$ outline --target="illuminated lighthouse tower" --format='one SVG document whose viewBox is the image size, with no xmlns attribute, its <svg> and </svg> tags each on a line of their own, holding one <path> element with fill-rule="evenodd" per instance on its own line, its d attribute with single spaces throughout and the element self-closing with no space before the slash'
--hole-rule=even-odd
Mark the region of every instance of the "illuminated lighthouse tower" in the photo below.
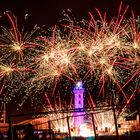
<svg viewBox="0 0 140 140">
<path fill-rule="evenodd" d="M 82 105 L 84 105 L 83 98 L 83 94 L 85 90 L 84 90 L 82 82 L 83 81 L 79 81 L 76 85 L 73 91 L 74 93 L 74 110 L 75 108 L 74 114 L 75 118 L 74 116 L 74 127 L 77 128 L 82 124 L 84 123 L 84 116 L 81 116 L 85 113 L 82 111 L 84 106 Z"/>
</svg>

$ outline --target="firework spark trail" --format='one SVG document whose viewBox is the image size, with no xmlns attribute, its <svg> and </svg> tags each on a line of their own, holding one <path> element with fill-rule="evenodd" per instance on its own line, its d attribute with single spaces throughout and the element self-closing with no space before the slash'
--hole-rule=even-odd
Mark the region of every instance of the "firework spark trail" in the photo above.
<svg viewBox="0 0 140 140">
<path fill-rule="evenodd" d="M 10 96 L 9 94 L 15 94 L 22 90 L 20 89 L 24 84 L 27 85 L 26 95 L 23 95 L 25 99 L 29 97 L 33 100 L 38 100 L 37 96 L 41 96 L 46 89 L 46 95 L 47 103 L 52 111 L 54 109 L 58 112 L 63 106 L 60 102 L 62 101 L 59 94 L 59 103 L 57 106 L 57 100 L 53 99 L 56 104 L 53 106 L 49 99 L 56 96 L 60 92 L 61 93 L 65 84 L 65 91 L 71 85 L 64 82 L 67 80 L 71 83 L 76 83 L 80 78 L 88 88 L 88 90 L 91 94 L 88 102 L 90 107 L 94 107 L 98 106 L 94 102 L 94 95 L 103 105 L 106 100 L 106 105 L 111 103 L 110 97 L 116 96 L 115 102 L 116 106 L 119 102 L 119 98 L 121 98 L 121 102 L 125 102 L 127 104 L 133 100 L 134 94 L 137 91 L 139 94 L 139 90 L 135 91 L 135 87 L 131 87 L 135 81 L 139 85 L 140 58 L 140 35 L 137 28 L 137 24 L 133 12 L 132 15 L 132 19 L 125 21 L 125 15 L 128 9 L 127 5 L 122 13 L 122 4 L 121 2 L 118 12 L 117 18 L 113 18 L 110 22 L 107 22 L 106 13 L 103 16 L 97 8 L 96 11 L 99 16 L 99 20 L 96 20 L 93 14 L 89 13 L 90 17 L 90 21 L 84 21 L 82 26 L 76 25 L 70 21 L 70 24 L 64 25 L 63 23 L 64 30 L 62 31 L 56 26 L 51 29 L 51 36 L 44 37 L 39 34 L 37 38 L 33 38 L 34 34 L 36 30 L 32 31 L 29 33 L 20 32 L 17 26 L 17 24 L 9 13 L 6 13 L 13 29 L 2 28 L 3 33 L 0 37 L 0 77 L 2 85 L 0 92 L 0 96 L 5 87 L 8 93 L 4 96 Z M 10 89 L 15 87 L 15 82 L 16 86 L 22 85 L 16 91 Z M 99 125 L 98 115 L 95 118 L 98 125 Z M 72 97 L 70 105 L 72 108 Z M 89 82 L 92 82 L 92 86 L 90 86 Z M 8 92 L 8 87 L 12 92 Z M 124 110 L 123 106 L 120 112 Z M 97 91 L 93 94 L 93 90 Z"/>
<path fill-rule="evenodd" d="M 97 107 L 95 103 L 90 94 L 89 93 L 89 97 L 88 104 L 89 102 L 89 107 L 93 107 L 93 111 L 95 115 L 95 122 L 97 126 L 99 126 L 99 122 L 98 118 L 96 114 L 96 107 Z"/>
<path fill-rule="evenodd" d="M 117 96 L 114 100 L 115 106 L 121 102 L 127 103 L 117 112 L 118 118 L 121 118 L 128 103 L 133 100 L 135 92 L 140 92 L 132 89 L 131 93 L 129 89 L 133 82 L 137 81 L 139 74 L 140 67 L 139 62 L 140 62 L 139 55 L 139 35 L 137 31 L 134 19 L 130 21 L 130 25 L 128 21 L 124 20 L 125 15 L 128 9 L 128 5 L 122 14 L 122 2 L 119 7 L 117 19 L 113 18 L 109 24 L 107 22 L 105 13 L 103 19 L 98 9 L 96 9 L 101 21 L 97 22 L 92 14 L 90 12 L 91 21 L 85 23 L 86 25 L 84 28 L 77 25 L 72 24 L 64 25 L 64 28 L 69 31 L 67 34 L 61 34 L 61 31 L 55 27 L 52 31 L 52 37 L 48 39 L 43 37 L 37 39 L 41 41 L 44 41 L 44 45 L 42 42 L 42 48 L 39 53 L 41 54 L 36 57 L 38 67 L 37 70 L 37 75 L 32 79 L 38 82 L 43 81 L 45 86 L 49 86 L 48 81 L 52 86 L 51 92 L 51 97 L 55 95 L 59 86 L 60 79 L 64 76 L 69 80 L 73 82 L 82 79 L 84 83 L 87 83 L 87 88 L 90 80 L 96 88 L 95 95 L 102 104 L 106 104 L 110 105 L 111 101 L 110 97 Z M 110 117 L 111 113 L 108 110 L 108 112 L 95 115 L 96 124 L 99 126 L 108 120 L 103 120 L 103 116 L 107 116 L 106 118 Z M 88 89 L 91 94 L 88 100 L 89 107 L 97 108 L 98 104 L 94 102 L 93 87 Z M 49 98 L 47 95 L 47 100 L 51 110 L 52 109 L 56 108 L 57 113 L 62 108 L 61 104 L 53 106 L 52 105 L 49 100 Z M 96 108 L 92 111 L 96 114 Z M 111 120 L 110 125 L 115 123 Z M 58 102 L 54 98 L 55 103 Z M 136 33 L 138 35 L 133 35 Z M 100 99 L 102 97 L 105 99 Z M 59 97 L 59 102 L 61 101 Z M 121 98 L 121 101 L 118 99 Z M 125 89 L 128 88 L 128 90 Z"/>
<path fill-rule="evenodd" d="M 5 86 L 5 82 L 4 82 L 1 87 L 0 92 L 0 97 Z"/>
<path fill-rule="evenodd" d="M 135 57 L 132 56 L 137 52 L 133 52 L 132 49 L 133 46 L 129 45 L 131 42 L 126 43 L 123 39 L 124 34 L 126 38 L 132 38 L 128 35 L 127 31 L 127 27 L 128 23 L 124 25 L 122 25 L 124 16 L 128 8 L 128 5 L 125 10 L 120 19 L 119 20 L 119 16 L 116 21 L 116 22 L 112 20 L 109 26 L 110 26 L 111 27 L 104 26 L 99 30 L 100 29 L 92 29 L 96 31 L 97 31 L 98 35 L 96 35 L 90 31 L 89 29 L 91 25 L 95 25 L 95 21 L 93 24 L 90 19 L 90 25 L 88 26 L 88 30 L 81 29 L 80 27 L 71 25 L 69 26 L 64 26 L 67 27 L 71 30 L 73 30 L 73 34 L 75 35 L 77 43 L 77 59 L 79 58 L 84 61 L 82 67 L 78 64 L 75 66 L 80 67 L 82 71 L 86 71 L 81 68 L 87 65 L 86 63 L 89 62 L 90 66 L 87 68 L 91 68 L 90 71 L 93 71 L 93 73 L 96 73 L 96 71 L 99 71 L 100 75 L 97 75 L 101 77 L 97 79 L 101 82 L 102 81 L 100 90 L 98 95 L 100 95 L 102 90 L 104 93 L 103 87 L 107 81 L 108 77 L 112 78 L 113 84 L 117 86 L 116 92 L 118 92 L 118 88 L 123 95 L 127 103 L 132 99 L 134 94 L 133 93 L 127 97 L 127 93 L 128 92 L 124 91 L 124 87 L 129 86 L 128 84 L 133 80 L 134 80 L 135 76 L 139 74 L 139 69 L 135 69 L 134 66 L 133 60 L 137 60 L 138 62 L 139 56 L 140 55 L 134 55 Z M 124 73 L 121 73 L 125 70 L 126 70 L 131 73 L 129 75 Z M 113 33 L 112 31 L 108 29 L 113 26 L 115 23 L 115 27 L 113 27 Z M 106 20 L 102 19 L 101 19 L 103 23 Z M 87 75 L 88 77 L 89 69 L 88 72 L 84 75 Z M 121 5 L 119 11 L 120 14 L 121 9 Z M 106 25 L 106 22 L 101 24 Z M 82 33 L 87 36 L 82 36 Z M 93 65 L 93 69 L 92 69 L 91 64 Z M 98 26 L 92 26 L 94 28 Z M 136 44 L 134 47 L 137 48 Z M 96 39 L 94 39 L 95 37 L 96 36 Z M 125 79 L 122 78 L 125 77 Z M 136 59 L 134 58 L 137 57 Z M 99 66 L 100 63 L 100 68 Z M 123 71 L 121 70 L 124 69 Z"/>
<path fill-rule="evenodd" d="M 55 114 L 48 114 L 47 116 L 49 120 L 50 120 L 53 125 L 54 129 L 57 131 L 64 132 L 68 132 L 67 124 L 67 120 L 66 117 L 69 116 L 72 116 L 73 114 L 68 112 L 66 113 L 60 113 L 59 111 L 63 110 L 65 108 L 63 104 L 62 106 L 62 100 L 60 95 L 58 95 L 58 98 L 55 98 L 55 108 L 54 105 L 54 101 L 51 101 L 47 94 L 45 92 L 45 96 L 49 105 L 50 108 L 47 107 L 45 103 L 44 106 L 44 111 L 55 111 Z M 73 118 L 71 117 L 70 118 L 69 122 L 70 120 L 71 129 L 73 126 Z M 71 104 L 71 100 L 70 102 L 69 106 L 69 110 L 74 108 L 72 106 Z"/>
<path fill-rule="evenodd" d="M 137 92 L 138 90 L 136 88 L 129 98 L 127 102 L 124 106 L 124 107 L 120 109 L 121 110 L 117 112 L 118 114 L 118 116 L 122 114 L 125 108 L 129 105 L 130 105 L 130 102 L 133 98 Z"/>
<path fill-rule="evenodd" d="M 9 14 L 10 13 L 5 12 L 5 13 L 8 17 L 11 23 L 14 30 L 15 41 L 16 39 L 17 43 L 19 39 L 18 40 L 17 29 L 14 22 L 12 18 Z"/>
<path fill-rule="evenodd" d="M 117 43 L 112 42 L 112 40 L 109 36 L 109 40 L 107 35 L 107 34 L 102 31 L 108 31 L 109 33 L 109 30 L 106 30 L 101 28 L 101 35 L 99 35 L 99 30 L 97 29 L 93 29 L 96 31 L 98 30 L 98 35 L 100 40 L 99 42 L 103 42 L 103 43 L 102 44 L 104 45 L 101 50 L 97 51 L 97 50 L 93 52 L 95 53 L 96 51 L 99 52 L 95 54 L 95 58 L 93 58 L 93 62 L 94 60 L 98 60 L 96 62 L 91 64 L 96 64 L 98 61 L 99 63 L 99 58 L 101 54 L 99 53 L 102 53 L 106 55 L 109 60 L 116 58 L 116 59 L 120 57 L 119 62 L 115 61 L 114 65 L 108 63 L 108 65 L 106 62 L 105 69 L 102 71 L 104 72 L 108 75 L 105 76 L 110 76 L 107 74 L 111 74 L 114 75 L 112 78 L 114 79 L 115 78 L 116 80 L 113 81 L 117 81 L 117 79 L 114 77 L 115 75 L 115 69 L 116 66 L 120 68 L 120 71 L 118 72 L 121 72 L 122 68 L 127 69 L 131 71 L 131 70 L 133 67 L 133 62 L 134 58 L 130 58 L 133 52 L 129 49 L 130 52 L 128 53 L 128 47 L 126 46 L 125 45 L 123 41 L 122 44 L 119 43 L 121 38 L 121 34 L 119 33 L 123 32 L 121 30 L 123 29 L 124 34 L 122 34 L 127 36 L 125 37 L 129 37 L 127 33 L 127 31 L 125 31 L 126 25 L 128 25 L 128 23 L 122 26 L 121 23 L 123 23 L 123 19 L 126 12 L 128 8 L 128 5 L 122 15 L 120 21 L 118 17 L 116 22 L 113 23 L 113 20 L 112 23 L 113 24 L 115 23 L 116 26 L 115 27 L 117 27 L 117 30 L 114 28 L 115 29 L 112 36 L 120 36 L 118 39 Z M 128 83 L 133 79 L 136 74 L 138 74 L 139 69 L 138 71 L 136 71 L 132 78 L 128 79 L 130 78 L 128 77 L 127 81 L 124 82 L 124 86 L 123 83 L 121 88 L 120 84 L 116 84 L 118 85 L 118 87 L 123 94 L 127 102 L 127 99 L 124 91 L 122 90 L 125 85 L 125 82 Z M 76 32 L 86 32 L 86 34 L 87 34 L 89 30 L 89 26 L 91 25 L 91 21 L 90 20 L 90 24 L 88 27 L 88 31 L 86 31 L 82 29 L 79 28 L 81 27 L 75 27 L 75 25 L 72 29 L 72 26 L 69 26 L 69 28 L 74 30 Z M 83 41 L 82 42 L 82 46 L 86 46 L 85 42 Z M 119 10 L 119 14 L 120 13 L 122 5 L 121 3 Z M 79 41 L 83 39 L 79 39 L 79 38 L 83 36 L 78 36 L 78 43 Z M 125 58 L 126 54 L 127 54 L 131 55 L 130 56 Z M 87 48 L 85 47 L 83 47 L 83 49 L 85 52 Z M 100 38 L 103 34 L 103 40 L 101 40 Z M 112 67 L 113 70 L 114 68 L 114 73 L 110 68 Z M 118 54 L 120 49 L 121 53 L 122 54 Z M 94 69 L 96 69 L 96 65 L 94 65 Z M 104 25 L 106 25 L 106 23 L 101 23 Z M 107 37 L 105 38 L 104 39 L 104 34 Z M 122 77 L 123 76 L 119 76 L 121 80 Z M 104 42 L 104 40 L 108 40 L 109 41 L 106 41 Z M 97 10 L 98 14 L 100 14 L 99 11 L 98 12 Z M 120 83 L 118 82 L 120 81 L 116 82 L 114 83 Z M 95 22 L 92 24 L 95 25 Z M 114 44 L 118 44 L 119 45 L 114 45 Z M 129 48 L 132 48 L 130 45 Z M 102 21 L 103 22 L 104 22 L 103 18 Z M 91 35 L 89 32 L 89 36 Z M 84 36 L 83 40 L 84 40 L 85 38 Z M 105 28 L 105 26 L 102 27 Z M 116 55 L 117 57 L 117 58 L 115 57 Z M 77 34 L 78 35 L 81 33 Z M 90 61 L 92 60 L 91 58 Z M 123 60 L 124 62 L 121 61 Z M 100 17 L 101 18 L 101 14 Z M 97 27 L 96 25 L 95 27 Z M 115 31 L 115 35 L 114 33 Z M 100 79 L 102 79 L 101 77 Z M 109 69 L 106 69 L 107 68 Z M 133 70 L 134 72 L 134 69 Z M 109 73 L 106 73 L 107 72 Z M 96 58 L 97 57 L 97 59 Z"/>
<path fill-rule="evenodd" d="M 89 93 L 90 98 L 89 96 L 89 99 L 87 99 L 88 101 L 88 105 L 89 103 L 90 108 L 94 108 L 92 109 L 93 111 L 91 112 L 94 112 L 95 120 L 96 123 L 95 123 L 98 129 L 98 133 L 102 133 L 101 134 L 105 132 L 106 131 L 105 128 L 109 129 L 108 130 L 109 135 L 110 134 L 115 131 L 114 119 L 112 107 L 110 107 L 110 105 L 105 102 L 99 102 L 101 101 L 97 102 L 96 100 L 96 104 L 93 100 L 93 96 L 92 98 Z M 129 109 L 126 108 L 127 105 L 126 104 L 122 110 L 122 106 L 121 109 L 121 114 L 118 110 L 116 113 L 117 118 L 118 116 L 118 121 L 123 120 L 125 116 L 129 115 L 130 112 Z M 133 97 L 134 93 L 129 99 L 128 103 L 129 101 L 130 103 L 130 101 Z"/>
<path fill-rule="evenodd" d="M 50 41 L 49 40 L 44 38 L 45 37 L 41 37 L 37 38 L 42 40 L 40 41 L 44 41 L 44 46 L 40 52 L 40 55 L 36 60 L 38 66 L 37 73 L 36 77 L 31 80 L 34 81 L 38 81 L 46 79 L 47 81 L 47 79 L 51 82 L 50 84 L 54 83 L 54 87 L 52 91 L 52 95 L 54 95 L 55 89 L 56 88 L 60 78 L 63 76 L 67 77 L 70 80 L 74 82 L 75 81 L 72 76 L 72 75 L 76 75 L 74 76 L 79 77 L 77 70 L 77 66 L 76 61 L 77 58 L 76 53 L 77 51 L 75 47 L 73 48 L 71 47 L 74 40 L 70 41 L 68 36 L 66 39 L 62 39 L 59 32 L 60 32 L 58 29 L 58 33 L 56 32 L 56 36 L 53 32 L 53 36 Z M 55 42 L 52 48 L 52 38 Z M 55 41 L 54 38 L 54 36 L 55 37 Z M 46 43 L 47 40 L 47 45 Z M 56 31 L 56 29 L 54 30 Z"/>
<path fill-rule="evenodd" d="M 37 51 L 34 49 L 37 45 L 33 42 L 35 39 L 35 35 L 34 35 L 37 30 L 36 26 L 31 32 L 25 32 L 24 30 L 20 31 L 18 27 L 17 20 L 17 19 L 12 13 L 7 11 L 7 12 L 4 13 L 4 16 L 8 17 L 8 21 L 10 21 L 10 27 L 7 27 L 1 26 L 1 30 L 2 32 L 0 36 L 0 75 L 1 85 L 3 85 L 0 90 L 1 90 L 1 95 L 0 98 L 4 98 L 2 100 L 6 102 L 7 102 L 13 99 L 16 95 L 19 96 L 27 96 L 21 93 L 22 91 L 21 89 L 29 84 L 26 84 L 26 83 L 30 76 L 30 74 L 34 74 L 36 72 L 35 71 L 32 67 L 31 62 L 33 61 L 33 57 L 31 54 Z M 5 93 L 2 94 L 2 91 L 3 92 Z"/>
<path fill-rule="evenodd" d="M 36 32 L 37 28 L 34 28 L 34 29 L 30 34 L 26 32 L 25 34 L 24 31 L 20 32 L 18 28 L 17 21 L 17 19 L 10 14 L 12 13 L 6 12 L 5 11 L 5 15 L 7 15 L 12 25 L 11 29 L 6 29 L 6 28 L 2 26 L 2 29 L 3 33 L 0 38 L 1 44 L 0 43 L 1 47 L 1 50 L 2 48 L 1 52 L 3 60 L 5 58 L 13 57 L 9 59 L 13 60 L 11 59 L 13 59 L 17 65 L 17 61 L 18 63 L 22 63 L 20 61 L 24 62 L 25 64 L 25 59 L 26 53 L 25 55 L 23 54 L 27 52 L 24 50 L 30 46 L 31 47 L 30 43 L 33 39 L 32 35 Z M 33 48 L 33 45 L 32 46 Z"/>
</svg>

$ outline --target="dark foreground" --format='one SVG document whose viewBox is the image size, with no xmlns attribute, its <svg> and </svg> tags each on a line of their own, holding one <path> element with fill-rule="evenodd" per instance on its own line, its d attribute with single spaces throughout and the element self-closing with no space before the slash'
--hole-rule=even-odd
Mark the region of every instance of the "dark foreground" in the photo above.
<svg viewBox="0 0 140 140">
<path fill-rule="evenodd" d="M 140 140 L 140 135 L 134 135 L 132 136 L 118 136 L 120 137 L 112 136 L 98 136 L 97 138 L 93 137 L 83 138 L 85 137 L 72 137 L 71 139 L 69 138 L 65 138 L 61 139 L 57 138 L 52 139 L 46 138 L 39 138 L 35 139 L 37 138 L 33 139 L 35 138 L 31 139 L 30 140 Z M 8 138 L 4 138 L 0 137 L 0 140 L 10 140 Z M 17 139 L 12 139 L 15 140 L 28 140 L 30 139 L 19 139 L 15 138 Z"/>
</svg>

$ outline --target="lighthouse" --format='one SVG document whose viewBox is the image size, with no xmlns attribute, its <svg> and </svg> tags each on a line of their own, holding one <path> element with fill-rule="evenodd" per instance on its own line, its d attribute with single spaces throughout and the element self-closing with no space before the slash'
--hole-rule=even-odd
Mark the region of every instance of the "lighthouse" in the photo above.
<svg viewBox="0 0 140 140">
<path fill-rule="evenodd" d="M 84 94 L 85 88 L 84 90 L 82 81 L 78 81 L 80 82 L 77 82 L 76 86 L 75 86 L 73 91 L 74 93 L 74 114 L 73 112 L 74 118 L 74 127 L 77 128 L 82 124 L 84 123 L 84 115 L 83 117 L 84 113 L 83 108 L 84 107 L 84 103 L 83 98 L 84 98 Z"/>
</svg>

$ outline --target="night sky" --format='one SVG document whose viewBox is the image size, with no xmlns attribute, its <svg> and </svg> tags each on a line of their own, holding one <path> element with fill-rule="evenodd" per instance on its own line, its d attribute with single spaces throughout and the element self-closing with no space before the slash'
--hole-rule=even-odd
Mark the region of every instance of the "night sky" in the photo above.
<svg viewBox="0 0 140 140">
<path fill-rule="evenodd" d="M 64 15 L 63 16 L 63 11 L 65 11 L 69 8 L 73 14 L 73 15 L 78 21 L 84 18 L 84 19 L 88 19 L 90 17 L 89 16 L 88 12 L 95 13 L 96 13 L 95 8 L 98 8 L 101 13 L 107 12 L 107 18 L 110 19 L 115 16 L 117 16 L 118 9 L 120 2 L 120 0 L 0 0 L 0 15 L 3 15 L 3 12 L 9 10 L 17 17 L 19 24 L 24 24 L 23 22 L 24 18 L 28 15 L 28 20 L 29 26 L 33 26 L 36 24 L 40 26 L 44 25 L 49 28 L 59 23 L 59 21 L 63 19 Z M 124 10 L 128 3 L 129 9 L 126 16 L 130 16 L 131 14 L 131 10 L 133 10 L 136 16 L 140 14 L 140 0 L 122 0 L 123 4 L 123 8 Z M 30 112 L 30 108 L 25 108 L 25 110 Z M 21 110 L 20 112 L 17 113 L 21 113 Z M 10 108 L 9 111 L 10 113 Z"/>
<path fill-rule="evenodd" d="M 63 11 L 69 9 L 71 10 L 74 16 L 77 20 L 81 20 L 83 18 L 88 18 L 89 16 L 88 12 L 95 13 L 95 8 L 97 8 L 99 9 L 101 13 L 107 12 L 107 17 L 110 18 L 118 15 L 117 14 L 117 13 L 120 2 L 120 0 L 1 0 L 0 3 L 0 13 L 1 15 L 4 11 L 9 10 L 18 17 L 18 19 L 21 23 L 24 18 L 25 15 L 28 14 L 28 19 L 30 24 L 32 25 L 37 24 L 40 26 L 45 25 L 48 27 L 52 26 L 58 23 L 60 21 L 59 20 L 63 19 Z M 130 11 L 133 10 L 137 16 L 140 12 L 139 7 L 139 0 L 122 0 L 123 4 L 123 8 L 125 8 L 127 4 L 131 7 L 129 7 L 129 12 L 126 14 L 130 15 Z"/>
</svg>

